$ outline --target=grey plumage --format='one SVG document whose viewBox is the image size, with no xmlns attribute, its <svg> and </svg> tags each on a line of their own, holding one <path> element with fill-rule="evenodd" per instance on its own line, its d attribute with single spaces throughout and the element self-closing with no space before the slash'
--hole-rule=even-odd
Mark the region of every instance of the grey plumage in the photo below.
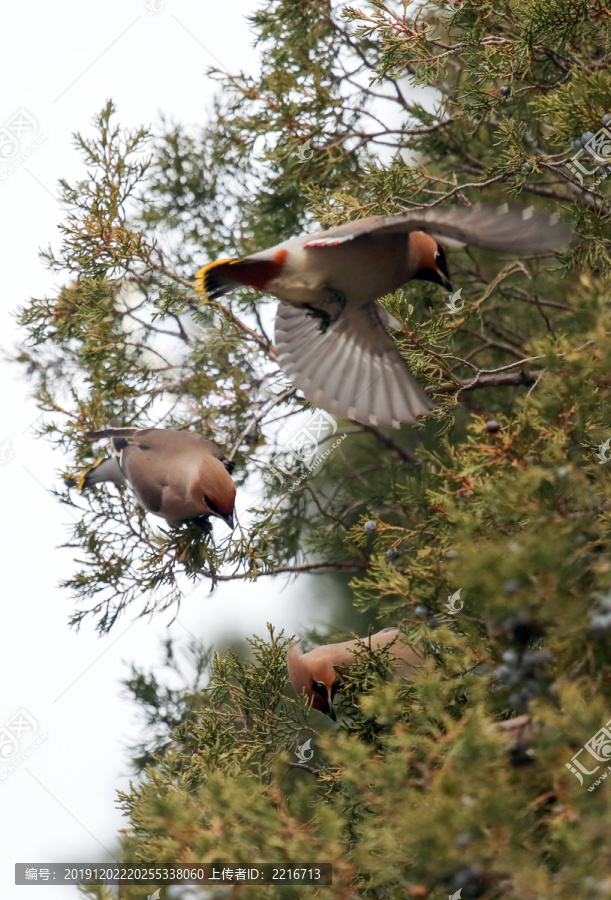
<svg viewBox="0 0 611 900">
<path fill-rule="evenodd" d="M 78 485 L 82 489 L 106 481 L 129 487 L 142 507 L 149 512 L 162 517 L 172 526 L 183 522 L 205 520 L 212 515 L 221 518 L 232 528 L 235 499 L 235 486 L 224 463 L 222 449 L 201 436 L 192 432 L 155 429 L 113 428 L 86 433 L 87 440 L 111 439 L 116 455 L 99 461 L 83 475 Z"/>
<path fill-rule="evenodd" d="M 104 458 L 100 460 L 90 469 L 84 474 L 79 483 L 79 490 L 97 484 L 105 482 L 111 482 L 119 486 L 128 486 L 125 477 L 120 467 L 118 456 Z"/>
<path fill-rule="evenodd" d="M 382 307 L 377 303 L 362 307 L 332 323 L 324 334 L 319 333 L 318 323 L 307 316 L 307 310 L 280 303 L 277 311 L 275 330 L 276 357 L 280 366 L 307 399 L 333 414 L 365 424 L 396 427 L 403 423 L 414 423 L 416 415 L 429 415 L 433 408 L 427 396 L 409 370 L 382 322 Z"/>
<path fill-rule="evenodd" d="M 355 240 L 369 234 L 407 234 L 411 232 L 425 232 L 447 247 L 459 247 L 469 245 L 502 252 L 533 254 L 548 253 L 568 244 L 573 236 L 573 228 L 557 217 L 530 207 L 521 209 L 502 204 L 497 206 L 491 205 L 476 205 L 469 207 L 438 207 L 407 211 L 398 215 L 369 217 L 341 225 L 314 236 L 305 246 L 324 246 L 332 248 L 336 240 L 340 243 Z"/>
</svg>

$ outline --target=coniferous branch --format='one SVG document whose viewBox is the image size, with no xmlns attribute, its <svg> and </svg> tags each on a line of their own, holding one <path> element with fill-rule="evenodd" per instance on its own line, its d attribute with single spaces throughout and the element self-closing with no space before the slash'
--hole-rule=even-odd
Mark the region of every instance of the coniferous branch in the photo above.
<svg viewBox="0 0 611 900">
<path fill-rule="evenodd" d="M 594 0 L 499 2 L 466 0 L 457 8 L 367 2 L 341 9 L 323 0 L 271 0 L 251 18 L 262 57 L 258 74 L 217 75 L 221 94 L 199 136 L 166 124 L 140 158 L 137 134 L 120 131 L 103 111 L 98 138 L 80 142 L 92 174 L 85 183 L 64 188 L 69 214 L 54 264 L 64 267 L 67 287 L 56 297 L 32 301 L 23 313 L 30 340 L 20 357 L 34 375 L 44 434 L 73 471 L 93 461 L 81 435 L 115 416 L 139 427 L 159 423 L 197 430 L 232 452 L 238 486 L 256 487 L 257 503 L 235 535 L 212 544 L 188 529 L 171 533 L 140 512 L 126 492 L 102 489 L 89 499 L 60 496 L 81 517 L 72 544 L 83 565 L 70 584 L 83 609 L 108 629 L 124 610 L 175 602 L 187 580 L 239 581 L 268 576 L 268 588 L 305 573 L 325 574 L 376 629 L 399 625 L 408 643 L 422 647 L 423 663 L 412 679 L 393 678 L 385 654 L 366 654 L 342 677 L 337 726 L 290 690 L 286 669 L 287 639 L 274 633 L 254 640 L 248 662 L 231 653 L 214 658 L 208 686 L 194 681 L 175 696 L 145 672 L 132 675 L 150 730 L 134 753 L 147 765 L 141 781 L 123 794 L 125 858 L 147 861 L 331 859 L 335 885 L 307 890 L 353 898 L 462 897 L 596 896 L 608 888 L 604 783 L 589 793 L 570 772 L 570 761 L 604 726 L 609 716 L 609 484 L 606 470 L 611 349 L 608 280 L 611 267 L 607 178 L 577 180 L 567 167 L 576 143 L 599 131 L 611 109 L 608 11 Z M 441 412 L 399 435 L 348 425 L 346 438 L 314 476 L 292 457 L 288 437 L 304 406 L 272 362 L 267 299 L 246 291 L 219 305 L 200 305 L 193 292 L 193 273 L 208 260 L 251 253 L 298 233 L 377 213 L 480 202 L 543 206 L 572 221 L 579 238 L 559 259 L 505 261 L 483 251 L 450 251 L 451 279 L 465 290 L 460 316 L 448 311 L 437 287 L 411 283 L 383 302 L 405 327 L 392 335 Z M 336 628 L 306 644 L 349 639 Z M 270 887 L 270 896 L 287 897 L 295 888 Z"/>
</svg>

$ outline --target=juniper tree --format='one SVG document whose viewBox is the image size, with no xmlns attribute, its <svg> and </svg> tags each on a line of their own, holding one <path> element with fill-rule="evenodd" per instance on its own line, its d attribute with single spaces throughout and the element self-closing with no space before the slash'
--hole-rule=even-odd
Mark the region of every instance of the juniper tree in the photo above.
<svg viewBox="0 0 611 900">
<path fill-rule="evenodd" d="M 425 651 L 426 663 L 411 683 L 388 679 L 389 659 L 366 649 L 344 683 L 337 727 L 288 690 L 284 658 L 290 635 L 252 636 L 252 660 L 215 656 L 208 682 L 171 697 L 146 673 L 136 671 L 128 686 L 148 710 L 151 727 L 137 756 L 146 769 L 121 800 L 128 821 L 123 840 L 124 859 L 147 863 L 327 861 L 334 864 L 334 886 L 306 888 L 313 897 L 442 897 L 597 897 L 609 891 L 608 788 L 574 775 L 573 756 L 596 733 L 598 756 L 581 756 L 600 775 L 608 747 L 611 566 L 609 555 L 608 396 L 610 375 L 608 144 L 601 128 L 611 113 L 608 9 L 598 2 L 569 0 L 405 5 L 366 0 L 351 8 L 321 0 L 273 0 L 251 17 L 262 60 L 257 77 L 218 72 L 219 98 L 199 136 L 167 123 L 161 134 L 122 130 L 111 103 L 96 117 L 97 136 L 77 139 L 88 167 L 87 179 L 61 188 L 68 211 L 59 248 L 46 256 L 66 282 L 58 296 L 30 301 L 21 317 L 29 335 L 19 359 L 35 374 L 44 435 L 75 472 L 93 460 L 82 433 L 115 417 L 143 428 L 152 424 L 197 430 L 229 449 L 238 485 L 256 485 L 258 501 L 233 537 L 212 540 L 190 527 L 168 532 L 143 515 L 126 492 L 101 489 L 79 498 L 58 487 L 58 497 L 81 512 L 71 541 L 82 568 L 65 582 L 76 598 L 75 624 L 91 615 L 104 632 L 130 604 L 139 613 L 175 604 L 187 579 L 205 581 L 269 579 L 271 591 L 286 572 L 329 571 L 349 576 L 354 604 L 380 626 L 396 624 Z M 197 267 L 220 256 L 239 256 L 299 232 L 367 215 L 444 204 L 464 206 L 482 201 L 546 207 L 572 222 L 579 236 L 562 258 L 508 259 L 472 250 L 452 252 L 453 277 L 465 306 L 451 311 L 437 289 L 417 282 L 383 301 L 403 324 L 400 349 L 439 407 L 436 417 L 398 433 L 340 422 L 347 437 L 312 475 L 297 466 L 285 443 L 305 405 L 274 363 L 269 300 L 250 291 L 201 306 L 192 281 Z M 511 743 L 500 722 L 527 715 L 529 735 Z M 294 748 L 308 736 L 316 749 L 308 765 L 295 761 Z M 304 888 L 266 887 L 269 897 L 302 896 Z M 261 897 L 261 888 L 242 886 L 244 896 Z M 146 889 L 129 887 L 125 897 L 145 897 Z"/>
</svg>

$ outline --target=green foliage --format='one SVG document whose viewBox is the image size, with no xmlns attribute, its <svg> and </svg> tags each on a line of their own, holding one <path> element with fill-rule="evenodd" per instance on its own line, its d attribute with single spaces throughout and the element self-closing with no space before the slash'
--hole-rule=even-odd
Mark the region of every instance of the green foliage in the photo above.
<svg viewBox="0 0 611 900">
<path fill-rule="evenodd" d="M 609 433 L 611 362 L 609 181 L 594 176 L 580 185 L 566 164 L 574 154 L 569 142 L 598 128 L 611 107 L 608 57 L 610 16 L 605 6 L 585 0 L 466 0 L 455 7 L 367 2 L 341 10 L 322 0 L 273 0 L 251 18 L 262 59 L 258 77 L 215 73 L 223 90 L 200 136 L 165 123 L 160 136 L 147 136 L 120 130 L 109 105 L 96 120 L 96 137 L 78 140 L 90 172 L 80 185 L 62 185 L 68 213 L 59 253 L 47 259 L 67 276 L 59 296 L 31 301 L 21 315 L 29 336 L 20 358 L 34 375 L 46 438 L 55 442 L 72 474 L 94 459 L 82 433 L 117 417 L 129 424 L 195 428 L 235 456 L 238 487 L 254 491 L 253 507 L 232 537 L 161 528 L 122 491 L 101 487 L 77 500 L 64 491 L 57 495 L 80 512 L 72 540 L 81 568 L 67 583 L 79 601 L 75 622 L 90 614 L 106 632 L 130 603 L 142 614 L 178 602 L 186 579 L 247 580 L 291 573 L 321 569 L 350 576 L 354 602 L 379 628 L 395 623 L 426 655 L 413 681 L 389 680 L 389 659 L 366 650 L 345 681 L 337 727 L 287 687 L 284 635 L 252 639 L 253 660 L 215 657 L 205 689 L 203 655 L 190 686 L 174 692 L 137 670 L 127 685 L 146 712 L 149 729 L 134 754 L 145 775 L 125 796 L 124 858 L 150 863 L 331 861 L 335 885 L 308 889 L 308 896 L 445 898 L 462 887 L 462 897 L 596 897 L 608 892 L 608 787 L 586 791 L 565 764 L 610 717 L 609 631 L 595 623 L 609 607 L 611 498 L 608 465 L 596 455 Z M 465 206 L 479 201 L 529 203 L 554 210 L 574 224 L 578 238 L 556 259 L 508 259 L 471 249 L 451 252 L 452 280 L 463 289 L 464 309 L 450 315 L 437 288 L 414 282 L 383 301 L 404 326 L 395 336 L 409 364 L 434 397 L 439 415 L 397 435 L 345 422 L 337 431 L 348 435 L 312 475 L 296 462 L 286 445 L 305 406 L 273 363 L 267 299 L 245 291 L 225 303 L 197 304 L 191 278 L 204 261 L 259 249 L 301 230 L 370 214 L 449 202 Z M 533 723 L 526 743 L 516 742 L 499 723 L 526 712 Z M 310 737 L 316 753 L 308 764 L 295 761 L 297 748 Z M 302 897 L 300 887 L 267 887 L 270 897 Z M 462 607 L 454 614 L 447 600 L 459 590 Z M 241 886 L 244 897 L 261 897 L 261 888 Z"/>
</svg>

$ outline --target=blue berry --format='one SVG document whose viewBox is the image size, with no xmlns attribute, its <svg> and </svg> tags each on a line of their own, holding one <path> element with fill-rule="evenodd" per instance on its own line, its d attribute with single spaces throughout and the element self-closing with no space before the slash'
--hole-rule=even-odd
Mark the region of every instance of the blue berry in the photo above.
<svg viewBox="0 0 611 900">
<path fill-rule="evenodd" d="M 521 690 L 511 693 L 508 699 L 510 706 L 517 710 L 521 710 L 526 708 L 528 703 L 528 697 L 527 699 Z"/>
<path fill-rule="evenodd" d="M 608 614 L 597 614 L 591 617 L 590 622 L 590 627 L 589 632 L 592 637 L 597 638 L 604 637 L 611 629 L 611 614 L 607 613 Z"/>
<path fill-rule="evenodd" d="M 452 890 L 458 889 L 463 891 L 463 898 L 469 897 L 474 898 L 479 897 L 484 891 L 481 880 L 482 870 L 481 866 L 475 864 L 457 870 L 452 874 L 449 880 L 450 886 Z"/>
<path fill-rule="evenodd" d="M 469 832 L 462 832 L 456 836 L 455 841 L 455 845 L 460 848 L 463 848 L 469 845 L 474 839 L 473 835 Z"/>
<path fill-rule="evenodd" d="M 520 585 L 517 579 L 509 579 L 502 583 L 501 588 L 505 594 L 510 594 L 514 593 L 519 590 Z"/>
<path fill-rule="evenodd" d="M 524 684 L 522 688 L 523 693 L 526 699 L 532 699 L 538 695 L 540 691 L 541 686 L 537 680 L 533 679 L 528 679 Z"/>
<path fill-rule="evenodd" d="M 364 524 L 363 529 L 366 534 L 374 533 L 377 529 L 377 525 L 375 521 L 369 520 Z"/>
<path fill-rule="evenodd" d="M 512 674 L 512 670 L 509 665 L 500 664 L 496 669 L 494 673 L 498 681 L 502 683 L 507 683 Z"/>
<path fill-rule="evenodd" d="M 522 675 L 520 671 L 516 669 L 510 670 L 510 674 L 507 675 L 503 680 L 503 684 L 509 687 L 517 687 L 521 685 L 522 679 Z"/>
<path fill-rule="evenodd" d="M 607 594 L 600 596 L 597 598 L 599 606 L 606 610 L 607 612 L 611 612 L 611 593 L 607 593 Z"/>
<path fill-rule="evenodd" d="M 606 113 L 602 118 L 602 124 L 606 126 L 607 125 L 611 122 L 611 113 Z"/>
<path fill-rule="evenodd" d="M 553 654 L 547 649 L 540 649 L 542 650 L 528 651 L 522 655 L 522 663 L 525 669 L 530 670 L 535 666 L 547 663 L 553 660 Z"/>
</svg>

